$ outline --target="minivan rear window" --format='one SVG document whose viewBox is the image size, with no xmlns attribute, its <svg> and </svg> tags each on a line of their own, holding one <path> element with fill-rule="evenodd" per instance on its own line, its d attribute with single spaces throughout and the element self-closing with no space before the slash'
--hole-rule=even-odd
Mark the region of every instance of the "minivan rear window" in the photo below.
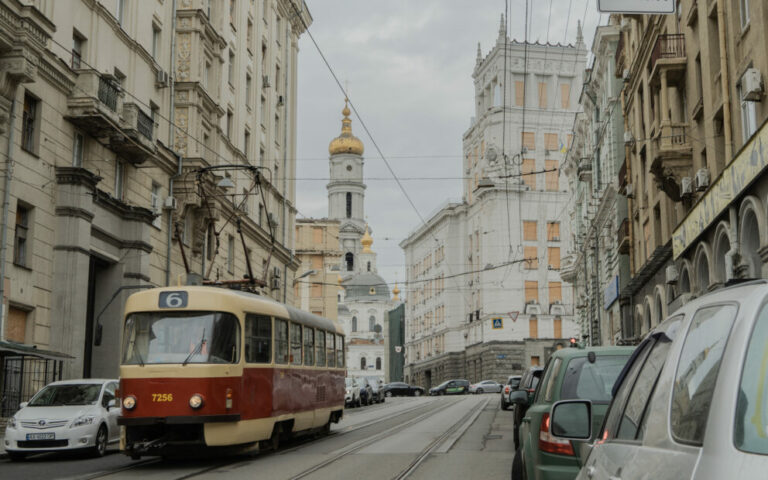
<svg viewBox="0 0 768 480">
<path fill-rule="evenodd" d="M 597 355 L 594 363 L 590 363 L 586 357 L 573 358 L 568 364 L 561 389 L 561 399 L 583 399 L 590 400 L 594 403 L 609 404 L 611 399 L 611 391 L 616 379 L 629 358 L 630 353 L 626 355 Z"/>
<path fill-rule="evenodd" d="M 734 444 L 736 448 L 745 452 L 768 455 L 768 399 L 768 305 L 764 305 L 761 309 L 752 332 L 744 361 L 739 390 L 734 422 Z"/>
</svg>

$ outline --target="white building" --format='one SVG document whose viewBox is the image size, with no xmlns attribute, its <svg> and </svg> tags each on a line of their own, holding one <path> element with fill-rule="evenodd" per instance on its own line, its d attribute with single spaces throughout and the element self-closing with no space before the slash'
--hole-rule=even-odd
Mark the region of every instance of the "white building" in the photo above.
<svg viewBox="0 0 768 480">
<path fill-rule="evenodd" d="M 498 41 L 484 58 L 479 49 L 474 71 L 476 115 L 463 138 L 464 201 L 450 202 L 400 244 L 405 251 L 408 276 L 406 335 L 406 380 L 428 386 L 448 378 L 465 377 L 471 381 L 493 378 L 499 381 L 529 365 L 543 364 L 552 350 L 565 344 L 565 339 L 579 333 L 572 319 L 573 309 L 570 289 L 564 288 L 559 273 L 561 252 L 566 252 L 568 183 L 558 173 L 571 139 L 570 132 L 578 102 L 571 92 L 580 88 L 586 53 L 580 30 L 576 46 L 525 44 L 507 39 L 506 27 L 502 18 Z"/>
</svg>

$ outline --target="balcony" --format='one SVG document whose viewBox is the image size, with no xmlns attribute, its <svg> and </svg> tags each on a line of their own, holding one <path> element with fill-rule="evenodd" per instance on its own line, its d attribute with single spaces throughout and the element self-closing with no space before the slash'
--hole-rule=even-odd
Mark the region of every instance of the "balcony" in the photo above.
<svg viewBox="0 0 768 480">
<path fill-rule="evenodd" d="M 691 138 L 689 133 L 690 129 L 688 123 L 668 123 L 662 125 L 658 133 L 653 139 L 655 154 L 655 158 L 663 157 L 678 158 L 690 158 L 692 154 Z"/>
<path fill-rule="evenodd" d="M 629 254 L 631 245 L 629 233 L 629 220 L 625 218 L 620 225 L 617 231 L 618 250 L 620 254 Z"/>
<path fill-rule="evenodd" d="M 118 153 L 126 160 L 135 164 L 141 163 L 156 152 L 156 148 L 153 137 L 154 126 L 151 117 L 144 113 L 137 104 L 131 103 L 125 103 L 122 110 L 121 132 L 110 135 L 109 148 Z"/>
<path fill-rule="evenodd" d="M 686 57 L 685 38 L 683 34 L 666 34 L 664 35 L 659 35 L 654 46 L 650 59 L 651 77 L 651 82 L 657 82 L 661 75 L 663 71 L 667 77 L 667 82 L 672 83 L 684 82 L 684 74 L 686 66 Z"/>
<path fill-rule="evenodd" d="M 584 182 L 591 181 L 592 177 L 592 162 L 590 157 L 580 158 L 577 171 L 579 180 Z"/>
<path fill-rule="evenodd" d="M 649 170 L 654 176 L 658 187 L 662 190 L 675 202 L 681 201 L 679 179 L 689 174 L 692 166 L 692 150 L 689 125 L 685 123 L 667 123 L 662 125 L 659 132 L 653 139 L 653 161 Z"/>
<path fill-rule="evenodd" d="M 574 283 L 577 277 L 578 269 L 576 263 L 577 255 L 570 253 L 561 259 L 561 264 L 559 273 L 562 280 L 569 283 Z"/>
<path fill-rule="evenodd" d="M 120 120 L 119 113 L 122 109 L 122 102 L 117 85 L 94 70 L 80 70 L 75 84 L 75 88 L 67 101 L 67 112 L 65 118 L 92 136 L 99 138 L 108 137 L 120 131 Z"/>
</svg>

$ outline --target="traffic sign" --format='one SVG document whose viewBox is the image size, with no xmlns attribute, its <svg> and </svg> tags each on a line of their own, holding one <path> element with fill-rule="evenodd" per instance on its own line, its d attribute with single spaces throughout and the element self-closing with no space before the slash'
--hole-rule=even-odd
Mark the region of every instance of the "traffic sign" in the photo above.
<svg viewBox="0 0 768 480">
<path fill-rule="evenodd" d="M 397 353 L 401 353 L 402 349 L 402 346 L 395 346 L 395 352 Z"/>
<path fill-rule="evenodd" d="M 671 14 L 676 12 L 676 4 L 675 0 L 597 0 L 597 5 L 598 11 L 606 13 L 646 14 Z"/>
<path fill-rule="evenodd" d="M 503 319 L 501 318 L 494 318 L 492 321 L 492 328 L 495 329 L 503 329 Z"/>
<path fill-rule="evenodd" d="M 515 322 L 516 321 L 519 314 L 519 312 L 517 311 L 512 311 L 514 312 L 509 312 L 508 314 L 513 322 Z"/>
</svg>

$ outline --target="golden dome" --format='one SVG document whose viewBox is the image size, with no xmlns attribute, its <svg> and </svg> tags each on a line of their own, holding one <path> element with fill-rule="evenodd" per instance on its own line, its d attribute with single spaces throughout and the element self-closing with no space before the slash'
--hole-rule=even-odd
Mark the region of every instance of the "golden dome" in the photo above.
<svg viewBox="0 0 768 480">
<path fill-rule="evenodd" d="M 392 289 L 393 296 L 393 300 L 398 301 L 399 301 L 399 294 L 401 291 L 396 282 L 396 284 L 393 290 Z"/>
<path fill-rule="evenodd" d="M 361 140 L 360 140 L 352 134 L 350 114 L 350 110 L 347 104 L 349 100 L 345 99 L 345 106 L 342 112 L 344 116 L 342 120 L 342 130 L 341 134 L 330 142 L 329 147 L 329 153 L 332 155 L 347 153 L 359 155 L 362 155 L 364 151 L 364 146 Z"/>
<path fill-rule="evenodd" d="M 370 234 L 368 227 L 368 225 L 366 225 L 366 229 L 364 234 L 362 238 L 361 239 L 361 243 L 363 247 L 362 253 L 373 253 L 370 247 L 373 243 L 373 240 Z"/>
</svg>

